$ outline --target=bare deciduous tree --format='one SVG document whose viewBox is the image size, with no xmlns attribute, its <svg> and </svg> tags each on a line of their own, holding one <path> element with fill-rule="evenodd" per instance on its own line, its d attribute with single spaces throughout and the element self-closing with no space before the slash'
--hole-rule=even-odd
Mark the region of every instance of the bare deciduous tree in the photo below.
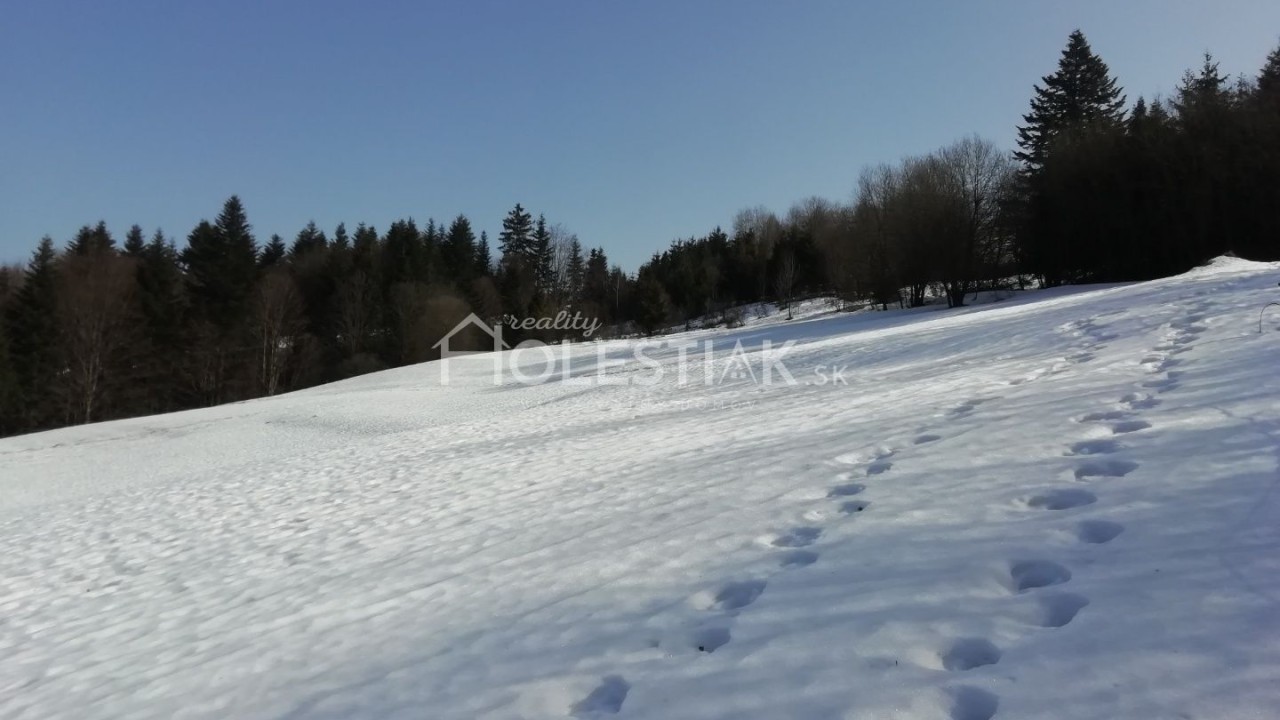
<svg viewBox="0 0 1280 720">
<path fill-rule="evenodd" d="M 357 270 L 341 281 L 336 290 L 337 294 L 335 322 L 338 342 L 348 356 L 360 355 L 368 350 L 369 341 L 376 323 L 376 310 L 380 300 L 377 286 L 362 270 Z"/>
<path fill-rule="evenodd" d="M 268 272 L 259 284 L 253 309 L 258 358 L 257 367 L 258 381 L 267 396 L 273 395 L 278 391 L 298 336 L 303 330 L 305 322 L 301 297 L 293 277 L 284 269 Z"/>
</svg>

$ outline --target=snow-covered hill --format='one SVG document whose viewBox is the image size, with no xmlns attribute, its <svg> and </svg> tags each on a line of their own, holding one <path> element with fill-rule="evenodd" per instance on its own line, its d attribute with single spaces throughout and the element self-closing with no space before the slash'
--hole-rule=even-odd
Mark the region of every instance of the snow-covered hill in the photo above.
<svg viewBox="0 0 1280 720">
<path fill-rule="evenodd" d="M 492 384 L 490 356 L 450 360 L 447 386 L 436 363 L 404 368 L 269 400 L 0 440 L 0 716 L 8 718 L 732 718 L 982 720 L 989 718 L 1276 718 L 1280 690 L 1280 307 L 1257 332 L 1261 306 L 1280 297 L 1277 267 L 1224 259 L 1181 277 L 1137 285 L 1045 291 L 971 309 L 831 315 L 675 336 L 634 362 L 635 342 L 576 345 L 567 352 L 571 377 Z M 763 341 L 795 343 L 781 359 L 797 383 L 764 383 Z"/>
</svg>

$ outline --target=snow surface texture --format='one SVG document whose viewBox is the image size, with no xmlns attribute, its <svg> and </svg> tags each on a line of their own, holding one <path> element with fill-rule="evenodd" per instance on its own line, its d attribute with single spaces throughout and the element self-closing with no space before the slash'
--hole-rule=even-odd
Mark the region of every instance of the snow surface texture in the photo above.
<svg viewBox="0 0 1280 720">
<path fill-rule="evenodd" d="M 719 363 L 736 341 L 797 341 L 785 362 L 802 386 L 762 385 L 732 373 L 708 388 L 699 367 L 682 387 L 671 372 L 658 385 L 491 384 L 486 356 L 450 361 L 452 384 L 442 387 L 436 364 L 399 369 L 273 399 L 0 440 L 0 716 L 8 718 L 696 718 L 985 720 L 989 718 L 1271 718 L 1280 705 L 1280 308 L 1256 331 L 1261 305 L 1276 298 L 1277 266 L 1225 260 L 1180 277 L 1138 285 L 1050 290 L 972 309 L 829 315 L 788 323 L 769 317 L 739 329 L 687 333 L 677 340 L 715 340 Z M 622 341 L 572 348 L 575 372 L 631 354 Z M 844 365 L 848 386 L 816 385 L 812 368 Z M 605 368 L 615 380 L 635 374 L 635 363 Z M 649 353 L 671 369 L 676 351 Z"/>
</svg>

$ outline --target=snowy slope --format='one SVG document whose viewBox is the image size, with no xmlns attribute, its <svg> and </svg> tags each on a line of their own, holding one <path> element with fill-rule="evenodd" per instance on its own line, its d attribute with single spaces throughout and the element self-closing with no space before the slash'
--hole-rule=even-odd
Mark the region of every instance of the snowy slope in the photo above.
<svg viewBox="0 0 1280 720">
<path fill-rule="evenodd" d="M 1279 295 L 1276 266 L 1225 259 L 1181 277 L 1137 285 L 1050 290 L 972 309 L 834 315 L 677 336 L 672 342 L 715 342 L 710 386 L 699 363 L 680 385 L 672 346 L 648 353 L 666 372 L 657 384 L 490 383 L 490 357 L 451 360 L 448 386 L 435 364 L 404 368 L 274 399 L 0 440 L 0 716 L 8 718 L 733 718 L 981 720 L 992 718 L 1274 718 L 1280 702 L 1280 307 L 1258 334 L 1258 310 Z M 764 385 L 726 369 L 734 341 L 755 349 L 763 340 L 797 342 L 784 361 L 801 385 Z M 642 378 L 630 341 L 574 346 L 569 359 L 576 378 L 598 369 L 614 382 Z M 815 371 L 843 366 L 848 384 L 817 384 Z"/>
</svg>

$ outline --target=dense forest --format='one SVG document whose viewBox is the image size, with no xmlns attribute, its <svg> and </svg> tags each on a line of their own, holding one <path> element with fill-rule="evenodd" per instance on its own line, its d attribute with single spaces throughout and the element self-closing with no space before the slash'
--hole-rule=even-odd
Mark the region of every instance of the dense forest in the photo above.
<svg viewBox="0 0 1280 720">
<path fill-rule="evenodd" d="M 848 205 L 811 197 L 781 216 L 760 207 L 741 211 L 728 229 L 674 242 L 631 274 L 610 263 L 603 248 L 588 249 L 568 230 L 516 205 L 503 220 L 495 245 L 462 214 L 446 224 L 400 219 L 381 232 L 368 224 L 324 230 L 309 223 L 288 243 L 276 234 L 260 242 L 239 197 L 229 198 L 213 221 L 202 220 L 179 242 L 135 225 L 119 239 L 102 222 L 84 227 L 61 249 L 44 237 L 25 266 L 0 269 L 0 435 L 210 405 L 273 394 L 433 358 L 435 342 L 471 311 L 491 322 L 577 312 L 600 320 L 610 334 L 649 333 L 698 319 L 735 324 L 735 307 L 766 300 L 788 307 L 795 297 L 826 293 L 853 307 L 917 306 L 938 297 L 955 307 L 978 289 L 1148 279 L 1181 272 L 1222 253 L 1267 260 L 1280 259 L 1280 48 L 1255 77 L 1228 78 L 1210 56 L 1183 77 L 1173 97 L 1129 100 L 1107 66 L 1078 31 L 1072 34 L 1055 70 L 1036 86 L 1013 153 L 973 136 L 928 154 L 862 170 Z M 531 336 L 546 340 L 575 339 L 564 330 Z"/>
</svg>

